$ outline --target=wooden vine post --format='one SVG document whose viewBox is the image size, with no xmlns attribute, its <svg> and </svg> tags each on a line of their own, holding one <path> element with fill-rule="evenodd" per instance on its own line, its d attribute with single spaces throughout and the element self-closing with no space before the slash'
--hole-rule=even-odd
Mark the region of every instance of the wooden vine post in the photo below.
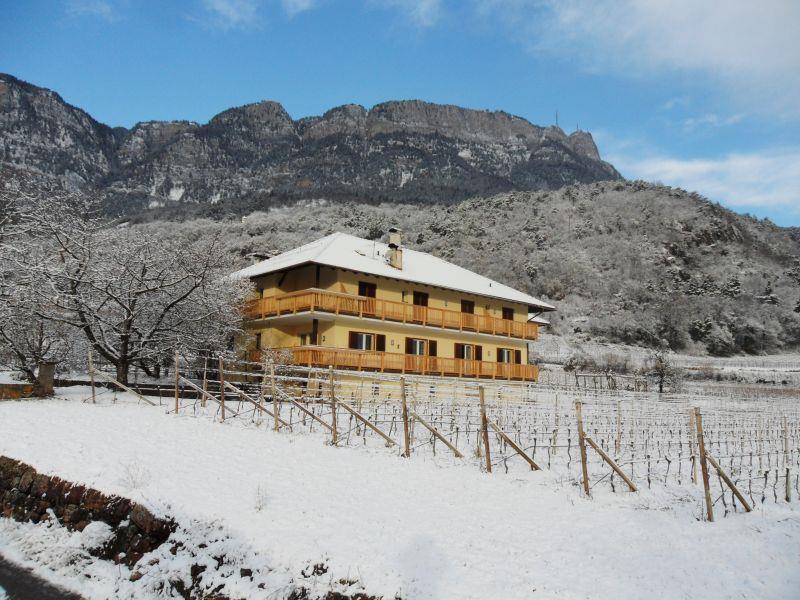
<svg viewBox="0 0 800 600">
<path fill-rule="evenodd" d="M 96 402 L 96 396 L 95 381 L 94 372 L 93 353 L 90 348 L 88 357 L 89 363 L 89 371 L 90 379 L 92 394 L 92 401 L 94 405 Z"/>
<path fill-rule="evenodd" d="M 262 367 L 262 375 L 260 389 L 258 399 L 259 412 L 263 417 L 264 411 L 264 400 L 266 396 L 267 392 L 267 386 L 269 369 L 268 368 L 268 362 L 265 357 Z"/>
<path fill-rule="evenodd" d="M 337 411 L 335 392 L 334 386 L 335 386 L 334 372 L 332 364 L 329 368 L 329 400 L 331 405 L 332 415 L 332 420 L 331 429 L 332 436 L 331 445 L 338 445 Z"/>
<path fill-rule="evenodd" d="M 174 392 L 175 410 L 175 414 L 178 414 L 179 410 L 179 379 L 180 375 L 179 366 L 179 356 L 177 348 L 175 351 L 174 368 Z"/>
<path fill-rule="evenodd" d="M 403 376 L 400 379 L 401 398 L 402 408 L 403 430 L 404 436 L 404 450 L 402 456 L 409 458 L 411 450 L 409 418 L 406 393 L 405 380 Z"/>
<path fill-rule="evenodd" d="M 697 476 L 697 433 L 695 415 L 694 410 L 690 410 L 689 415 L 689 441 L 691 453 L 691 459 L 692 467 L 691 476 L 692 482 L 696 484 L 698 483 Z"/>
<path fill-rule="evenodd" d="M 223 359 L 221 356 L 219 359 L 219 373 L 220 395 L 220 399 L 221 421 L 225 422 L 224 421 L 226 417 L 225 410 L 225 396 L 224 373 L 224 364 Z"/>
<path fill-rule="evenodd" d="M 702 477 L 703 481 L 707 520 L 710 522 L 714 521 L 712 501 L 710 491 L 707 458 L 702 423 L 702 416 L 698 407 L 694 407 L 694 413 L 697 439 Z"/>
<path fill-rule="evenodd" d="M 278 431 L 279 427 L 279 407 L 278 403 L 274 361 L 270 361 L 269 366 L 271 389 L 273 408 L 274 431 Z"/>
<path fill-rule="evenodd" d="M 616 426 L 615 449 L 615 453 L 619 456 L 621 445 L 621 402 L 617 399 L 616 406 Z"/>
<path fill-rule="evenodd" d="M 204 362 L 203 375 L 202 388 L 203 394 L 201 394 L 201 407 L 205 408 L 206 404 L 207 382 L 208 361 L 208 357 L 204 357 Z"/>
<path fill-rule="evenodd" d="M 786 483 L 785 484 L 785 498 L 787 502 L 791 502 L 791 483 L 790 472 L 789 441 L 787 417 L 783 416 L 784 459 Z"/>
<path fill-rule="evenodd" d="M 490 448 L 489 440 L 488 421 L 486 413 L 485 398 L 485 394 L 484 385 L 479 385 L 479 394 L 481 417 L 481 431 L 484 450 L 485 464 L 487 473 L 491 473 L 492 471 Z"/>
<path fill-rule="evenodd" d="M 582 411 L 582 404 L 580 401 L 576 401 L 575 405 L 579 443 L 582 473 L 582 482 L 584 491 L 587 497 L 590 497 L 589 477 L 588 473 L 587 456 L 585 435 L 583 426 Z"/>
</svg>

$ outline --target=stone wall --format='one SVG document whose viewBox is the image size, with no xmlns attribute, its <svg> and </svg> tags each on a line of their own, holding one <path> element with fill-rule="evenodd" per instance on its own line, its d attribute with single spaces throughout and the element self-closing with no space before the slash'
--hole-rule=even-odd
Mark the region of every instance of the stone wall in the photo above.
<svg viewBox="0 0 800 600">
<path fill-rule="evenodd" d="M 36 387 L 34 384 L 18 383 L 0 383 L 0 400 L 14 400 L 31 397 L 35 395 Z"/>
<path fill-rule="evenodd" d="M 29 521 L 37 523 L 50 518 L 49 509 L 66 528 L 80 531 L 93 521 L 103 521 L 114 529 L 113 538 L 100 550 L 99 557 L 132 566 L 145 554 L 166 541 L 175 528 L 175 523 L 170 520 L 159 519 L 142 506 L 120 496 L 109 496 L 93 489 L 71 483 L 60 478 L 39 473 L 33 468 L 19 461 L 0 456 L 0 516 L 21 521 Z"/>
</svg>

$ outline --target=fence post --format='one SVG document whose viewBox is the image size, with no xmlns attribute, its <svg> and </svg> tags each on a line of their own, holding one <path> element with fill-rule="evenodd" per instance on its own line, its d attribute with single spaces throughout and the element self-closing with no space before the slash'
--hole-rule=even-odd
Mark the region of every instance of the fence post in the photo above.
<svg viewBox="0 0 800 600">
<path fill-rule="evenodd" d="M 484 449 L 485 463 L 487 473 L 491 473 L 492 471 L 488 427 L 488 421 L 486 413 L 484 385 L 479 385 L 479 393 L 481 416 L 482 437 Z"/>
<path fill-rule="evenodd" d="M 404 433 L 404 448 L 403 456 L 409 459 L 411 450 L 410 443 L 410 435 L 407 403 L 405 381 L 404 377 L 400 377 L 400 381 L 403 423 Z"/>
<path fill-rule="evenodd" d="M 697 456 L 696 452 L 697 444 L 697 433 L 695 415 L 694 410 L 689 410 L 689 441 L 691 453 L 691 460 L 692 464 L 691 479 L 694 484 L 698 484 L 697 475 Z"/>
<path fill-rule="evenodd" d="M 224 374 L 224 364 L 223 359 L 221 356 L 219 359 L 219 373 L 220 395 L 221 421 L 225 422 L 224 421 L 226 417 L 225 412 L 225 397 Z"/>
<path fill-rule="evenodd" d="M 266 395 L 267 391 L 268 365 L 268 360 L 264 358 L 262 369 L 262 374 L 260 390 L 258 403 L 260 416 L 263 417 L 264 413 L 264 399 Z"/>
<path fill-rule="evenodd" d="M 785 415 L 783 419 L 784 454 L 785 474 L 786 479 L 785 490 L 785 498 L 787 502 L 791 502 L 791 486 L 790 473 L 789 450 L 788 421 Z"/>
<path fill-rule="evenodd" d="M 178 414 L 179 410 L 179 356 L 177 348 L 175 351 L 174 378 L 174 390 L 175 410 L 175 414 Z"/>
<path fill-rule="evenodd" d="M 96 396 L 95 383 L 94 372 L 93 353 L 90 348 L 88 357 L 89 363 L 89 372 L 91 385 L 92 395 L 92 401 L 94 405 L 96 402 Z"/>
<path fill-rule="evenodd" d="M 205 408 L 206 404 L 206 398 L 205 393 L 207 393 L 207 379 L 208 361 L 208 357 L 204 357 L 204 362 L 203 374 L 202 389 L 205 394 L 201 394 L 201 408 Z"/>
<path fill-rule="evenodd" d="M 278 431 L 279 427 L 279 413 L 278 415 L 279 408 L 277 396 L 277 391 L 276 382 L 274 361 L 270 361 L 269 365 L 270 369 L 271 390 L 272 396 L 273 409 L 274 431 Z"/>
<path fill-rule="evenodd" d="M 588 471 L 586 445 L 582 415 L 582 404 L 580 401 L 576 401 L 575 405 L 580 453 L 581 458 L 582 478 L 583 488 L 586 496 L 590 497 L 590 492 Z"/>
<path fill-rule="evenodd" d="M 336 399 L 334 387 L 335 383 L 333 365 L 329 366 L 329 399 L 331 404 L 332 414 L 332 438 L 331 442 L 334 446 L 338 444 L 337 413 Z"/>
<path fill-rule="evenodd" d="M 616 404 L 616 428 L 615 449 L 615 453 L 619 456 L 621 444 L 621 402 L 618 400 Z"/>
<path fill-rule="evenodd" d="M 697 438 L 702 476 L 703 480 L 707 519 L 710 523 L 714 521 L 713 512 L 713 508 L 709 484 L 709 478 L 707 461 L 702 424 L 702 417 L 699 408 L 695 407 L 694 410 Z"/>
</svg>

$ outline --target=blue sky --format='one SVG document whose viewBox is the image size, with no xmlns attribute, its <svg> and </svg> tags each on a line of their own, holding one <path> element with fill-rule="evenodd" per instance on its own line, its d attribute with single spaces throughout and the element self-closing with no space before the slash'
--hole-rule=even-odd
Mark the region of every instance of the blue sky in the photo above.
<svg viewBox="0 0 800 600">
<path fill-rule="evenodd" d="M 106 124 L 130 126 L 140 120 L 185 119 L 204 122 L 225 108 L 264 99 L 279 100 L 294 118 L 318 114 L 335 105 L 352 102 L 370 106 L 385 100 L 414 98 L 484 109 L 502 109 L 544 126 L 558 122 L 568 133 L 578 126 L 593 133 L 603 155 L 628 178 L 643 178 L 695 190 L 738 211 L 768 217 L 782 225 L 800 225 L 800 2 L 793 0 L 702 2 L 691 0 L 195 0 L 168 2 L 149 0 L 0 0 L 0 70 L 53 90 Z"/>
</svg>

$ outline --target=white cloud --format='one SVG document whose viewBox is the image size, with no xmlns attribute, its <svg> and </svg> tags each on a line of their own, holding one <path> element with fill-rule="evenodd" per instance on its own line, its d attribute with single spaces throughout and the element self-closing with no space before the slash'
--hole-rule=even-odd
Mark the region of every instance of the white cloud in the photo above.
<svg viewBox="0 0 800 600">
<path fill-rule="evenodd" d="M 222 29 L 247 28 L 252 27 L 258 24 L 258 10 L 259 4 L 258 0 L 203 0 L 203 6 L 209 14 L 211 18 L 211 24 Z"/>
<path fill-rule="evenodd" d="M 105 0 L 68 0 L 67 5 L 67 12 L 74 16 L 83 16 L 88 15 L 102 18 L 108 21 L 112 21 L 116 19 L 116 14 L 114 8 L 111 3 Z"/>
<path fill-rule="evenodd" d="M 800 3 L 796 0 L 772 0 L 768 2 L 741 0 L 474 0 L 483 14 L 497 16 L 513 27 L 535 51 L 546 51 L 577 59 L 584 67 L 597 72 L 659 78 L 665 74 L 679 74 L 703 78 L 703 82 L 712 82 L 748 107 L 792 117 L 800 116 L 800 15 Z"/>
<path fill-rule="evenodd" d="M 288 16 L 291 17 L 302 12 L 315 8 L 317 4 L 317 0 L 281 0 L 282 7 Z"/>
<path fill-rule="evenodd" d="M 779 148 L 747 153 L 734 153 L 715 158 L 682 159 L 658 153 L 646 154 L 635 144 L 622 144 L 606 158 L 625 176 L 631 179 L 642 179 L 648 181 L 659 181 L 665 184 L 699 192 L 711 199 L 733 208 L 752 207 L 781 208 L 800 214 L 800 147 Z"/>
<path fill-rule="evenodd" d="M 690 117 L 683 120 L 682 125 L 685 130 L 691 131 L 703 128 L 718 128 L 733 125 L 741 122 L 744 118 L 744 114 L 735 114 L 724 117 L 714 113 L 708 113 L 695 117 Z"/>
<path fill-rule="evenodd" d="M 442 0 L 371 0 L 372 3 L 376 5 L 399 10 L 417 26 L 425 28 L 435 25 L 441 17 L 443 12 L 443 5 Z"/>
</svg>

